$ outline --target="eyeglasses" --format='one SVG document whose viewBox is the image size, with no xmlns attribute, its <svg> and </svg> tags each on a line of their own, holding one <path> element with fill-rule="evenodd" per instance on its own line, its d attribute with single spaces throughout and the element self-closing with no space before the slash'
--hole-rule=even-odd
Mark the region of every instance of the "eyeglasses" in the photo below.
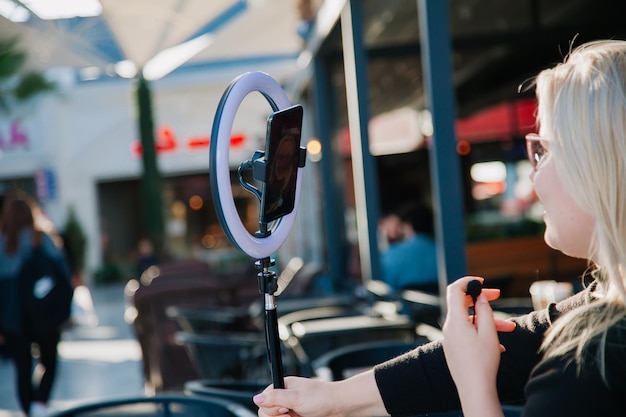
<svg viewBox="0 0 626 417">
<path fill-rule="evenodd" d="M 544 145 L 546 139 L 542 137 L 535 133 L 531 133 L 525 136 L 526 141 L 526 145 L 528 157 L 533 169 L 537 169 L 537 167 L 544 157 L 548 155 L 549 151 Z"/>
</svg>

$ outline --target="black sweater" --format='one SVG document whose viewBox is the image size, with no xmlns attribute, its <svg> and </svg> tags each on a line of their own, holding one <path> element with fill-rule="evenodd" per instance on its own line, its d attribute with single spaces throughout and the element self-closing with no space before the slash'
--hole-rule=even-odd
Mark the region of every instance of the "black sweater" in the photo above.
<svg viewBox="0 0 626 417">
<path fill-rule="evenodd" d="M 575 363 L 567 367 L 563 360 L 551 360 L 540 362 L 543 356 L 538 352 L 545 331 L 559 315 L 591 300 L 590 293 L 593 289 L 593 285 L 586 290 L 542 311 L 535 312 L 513 319 L 517 325 L 514 331 L 499 333 L 499 337 L 506 350 L 502 355 L 497 380 L 500 401 L 504 403 L 525 402 L 523 416 L 609 416 L 626 415 L 626 408 L 624 396 L 626 363 L 623 332 L 614 338 L 620 347 L 609 361 L 621 365 L 614 373 L 621 376 L 621 383 L 612 389 L 607 388 L 596 371 L 597 367 L 589 366 L 590 371 L 577 376 Z M 376 382 L 387 410 L 392 416 L 413 416 L 421 413 L 458 410 L 460 405 L 456 388 L 447 367 L 441 342 L 437 341 L 419 347 L 408 353 L 375 367 Z"/>
</svg>

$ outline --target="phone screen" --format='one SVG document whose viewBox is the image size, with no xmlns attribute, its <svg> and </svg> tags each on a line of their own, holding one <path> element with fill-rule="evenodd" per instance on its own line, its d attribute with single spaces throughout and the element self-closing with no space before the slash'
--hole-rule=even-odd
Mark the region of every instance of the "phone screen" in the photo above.
<svg viewBox="0 0 626 417">
<path fill-rule="evenodd" d="M 266 164 L 266 180 L 263 186 L 261 204 L 261 211 L 260 222 L 268 223 L 292 212 L 295 204 L 296 183 L 297 177 L 303 113 L 302 105 L 295 105 L 288 108 L 275 112 L 269 116 L 268 121 L 265 156 Z"/>
</svg>

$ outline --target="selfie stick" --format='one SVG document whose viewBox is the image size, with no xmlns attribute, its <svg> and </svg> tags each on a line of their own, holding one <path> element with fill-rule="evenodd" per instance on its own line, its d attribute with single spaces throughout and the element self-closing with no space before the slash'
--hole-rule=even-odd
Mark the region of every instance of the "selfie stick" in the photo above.
<svg viewBox="0 0 626 417">
<path fill-rule="evenodd" d="M 276 274 L 269 268 L 276 263 L 270 257 L 285 241 L 294 222 L 299 202 L 304 162 L 304 149 L 301 150 L 296 186 L 295 202 L 293 211 L 276 221 L 269 230 L 266 224 L 260 224 L 260 231 L 252 235 L 245 228 L 238 214 L 233 197 L 230 176 L 229 158 L 230 138 L 235 115 L 244 98 L 250 93 L 258 91 L 266 98 L 274 112 L 289 107 L 290 103 L 284 91 L 272 77 L 262 72 L 248 72 L 234 79 L 224 93 L 218 105 L 212 128 L 210 147 L 210 172 L 211 190 L 219 222 L 231 243 L 240 250 L 250 256 L 257 259 L 255 265 L 260 271 L 257 275 L 260 291 L 264 296 L 266 340 L 274 387 L 284 388 L 280 341 L 278 335 L 277 315 L 274 295 L 278 288 Z M 242 174 L 251 169 L 255 178 L 265 180 L 265 167 L 264 152 L 258 150 L 250 160 L 245 161 L 240 165 L 239 172 L 241 184 L 260 198 L 260 191 L 243 180 Z"/>
</svg>

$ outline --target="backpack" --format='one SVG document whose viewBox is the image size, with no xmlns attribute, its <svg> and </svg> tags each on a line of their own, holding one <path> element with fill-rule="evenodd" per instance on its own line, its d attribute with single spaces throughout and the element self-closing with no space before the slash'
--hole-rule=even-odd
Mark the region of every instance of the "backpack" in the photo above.
<svg viewBox="0 0 626 417">
<path fill-rule="evenodd" d="M 62 326 L 70 318 L 73 292 L 69 277 L 58 259 L 54 258 L 46 253 L 40 246 L 35 246 L 22 265 L 18 277 L 18 292 L 22 309 L 23 328 L 26 333 L 34 335 L 44 335 Z"/>
</svg>

